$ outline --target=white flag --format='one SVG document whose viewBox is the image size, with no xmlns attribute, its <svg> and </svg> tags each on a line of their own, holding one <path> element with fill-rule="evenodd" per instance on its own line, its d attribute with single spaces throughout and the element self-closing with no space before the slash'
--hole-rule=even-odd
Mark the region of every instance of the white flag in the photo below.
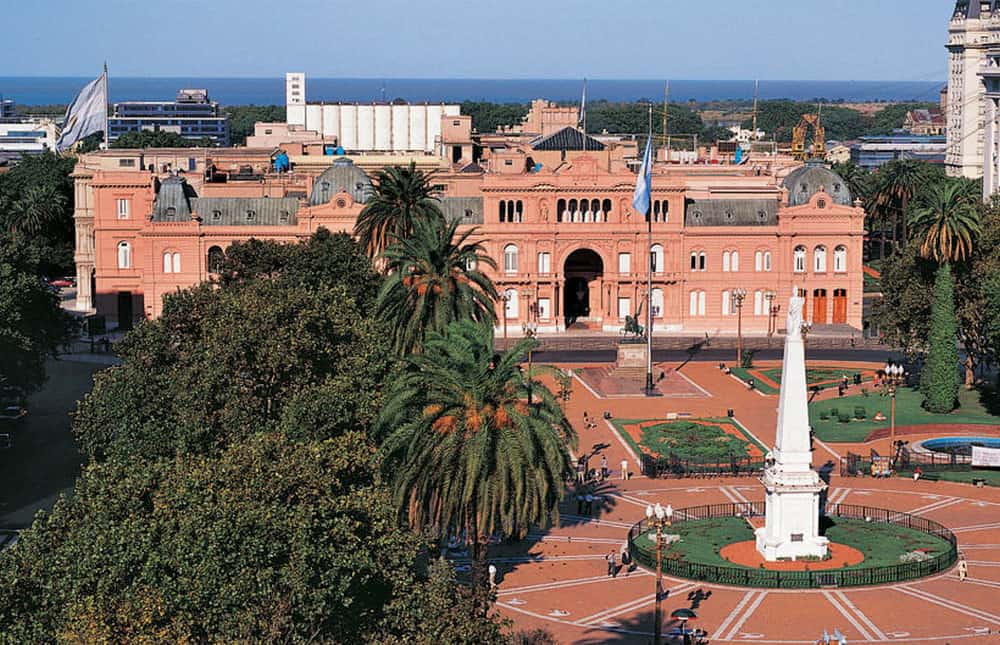
<svg viewBox="0 0 1000 645">
<path fill-rule="evenodd" d="M 101 76 L 87 84 L 76 97 L 67 110 L 59 139 L 56 144 L 56 150 L 61 153 L 78 141 L 95 132 L 103 131 L 106 127 L 107 113 L 107 75 L 106 70 Z"/>
<path fill-rule="evenodd" d="M 633 206 L 638 213 L 645 215 L 649 212 L 651 200 L 651 193 L 652 151 L 652 138 L 651 134 L 647 138 L 647 144 L 642 163 L 638 175 L 633 197 Z"/>
</svg>

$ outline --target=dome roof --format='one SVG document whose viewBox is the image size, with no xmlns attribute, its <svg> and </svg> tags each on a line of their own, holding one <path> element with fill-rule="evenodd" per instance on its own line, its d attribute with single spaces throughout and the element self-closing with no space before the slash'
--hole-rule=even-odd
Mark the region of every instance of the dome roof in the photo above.
<svg viewBox="0 0 1000 645">
<path fill-rule="evenodd" d="M 845 206 L 853 206 L 853 199 L 846 182 L 837 174 L 818 161 L 810 160 L 806 165 L 791 172 L 784 180 L 782 185 L 789 190 L 789 206 L 796 206 L 805 204 L 822 188 L 833 200 L 837 204 Z"/>
<path fill-rule="evenodd" d="M 338 159 L 315 179 L 309 201 L 310 206 L 320 205 L 327 203 L 339 192 L 348 192 L 356 203 L 363 203 L 367 201 L 369 189 L 372 185 L 369 177 L 349 159 Z"/>
</svg>

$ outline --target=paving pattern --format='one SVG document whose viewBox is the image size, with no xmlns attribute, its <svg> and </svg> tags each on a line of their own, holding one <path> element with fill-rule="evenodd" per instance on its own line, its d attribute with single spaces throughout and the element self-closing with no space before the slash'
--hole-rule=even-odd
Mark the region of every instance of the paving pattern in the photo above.
<svg viewBox="0 0 1000 645">
<path fill-rule="evenodd" d="M 691 625 L 709 631 L 711 643 L 814 643 L 824 630 L 839 629 L 851 642 L 952 643 L 1000 643 L 1000 490 L 943 482 L 839 478 L 835 473 L 828 496 L 832 502 L 875 506 L 921 515 L 952 528 L 969 563 L 969 579 L 960 582 L 954 569 L 926 579 L 878 587 L 817 590 L 764 590 L 735 588 L 665 577 L 664 617 L 680 607 L 694 608 L 699 617 Z M 763 489 L 755 479 L 619 479 L 618 463 L 627 458 L 634 473 L 638 466 L 628 446 L 615 435 L 612 425 L 601 420 L 596 429 L 581 431 L 577 454 L 605 454 L 613 468 L 610 479 L 599 487 L 600 498 L 591 515 L 581 515 L 574 499 L 566 501 L 559 526 L 533 534 L 521 543 L 491 549 L 491 559 L 500 569 L 498 608 L 521 628 L 545 627 L 564 643 L 649 643 L 653 632 L 655 575 L 641 568 L 609 579 L 604 556 L 610 551 L 618 553 L 630 526 L 643 517 L 646 504 L 660 502 L 678 508 L 712 503 L 763 501 Z M 773 443 L 777 397 L 760 395 L 707 363 L 689 363 L 680 370 L 709 395 L 695 398 L 601 399 L 576 379 L 566 415 L 582 430 L 584 411 L 591 417 L 607 412 L 617 417 L 662 418 L 670 412 L 719 417 L 732 407 L 739 422 L 765 445 Z M 844 444 L 816 445 L 815 466 L 846 453 Z M 674 625 L 665 617 L 664 631 Z"/>
</svg>

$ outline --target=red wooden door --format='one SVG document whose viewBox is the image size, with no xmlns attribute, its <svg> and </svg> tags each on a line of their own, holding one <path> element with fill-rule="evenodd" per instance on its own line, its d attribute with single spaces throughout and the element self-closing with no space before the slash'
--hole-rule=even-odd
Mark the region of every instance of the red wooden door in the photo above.
<svg viewBox="0 0 1000 645">
<path fill-rule="evenodd" d="M 827 321 L 827 293 L 825 289 L 816 289 L 813 293 L 813 324 L 825 324 Z"/>
<path fill-rule="evenodd" d="M 833 324 L 846 324 L 847 320 L 847 293 L 845 289 L 838 289 L 834 291 L 833 302 Z"/>
</svg>

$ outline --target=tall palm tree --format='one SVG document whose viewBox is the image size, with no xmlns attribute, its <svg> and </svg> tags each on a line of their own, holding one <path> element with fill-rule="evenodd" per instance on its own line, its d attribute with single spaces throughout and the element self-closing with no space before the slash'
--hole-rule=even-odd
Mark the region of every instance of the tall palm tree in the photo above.
<svg viewBox="0 0 1000 645">
<path fill-rule="evenodd" d="M 908 241 L 908 233 L 906 216 L 910 202 L 923 187 L 927 180 L 928 172 L 926 164 L 913 160 L 902 159 L 892 161 L 884 165 L 875 174 L 872 194 L 874 206 L 884 213 L 893 212 L 893 235 L 896 240 L 897 223 L 901 222 L 900 236 L 898 248 L 905 248 Z"/>
<path fill-rule="evenodd" d="M 977 205 L 978 197 L 970 182 L 960 181 L 948 181 L 933 186 L 919 193 L 914 203 L 911 224 L 922 239 L 920 250 L 922 256 L 940 263 L 959 262 L 971 255 L 975 238 L 980 234 L 979 211 Z"/>
<path fill-rule="evenodd" d="M 14 230 L 29 235 L 37 235 L 64 216 L 67 199 L 54 185 L 41 184 L 27 187 L 19 199 L 6 205 L 4 227 L 10 230 Z"/>
<path fill-rule="evenodd" d="M 389 274 L 378 294 L 376 305 L 378 315 L 389 322 L 395 349 L 402 355 L 418 351 L 428 331 L 443 332 L 455 320 L 469 320 L 492 326 L 497 321 L 493 303 L 499 298 L 494 283 L 478 268 L 483 265 L 495 268 L 495 262 L 485 254 L 481 243 L 468 241 L 475 228 L 458 235 L 458 223 L 419 219 L 414 222 L 413 235 L 398 240 L 385 250 L 383 257 Z"/>
<path fill-rule="evenodd" d="M 437 197 L 438 188 L 430 183 L 434 176 L 417 169 L 414 161 L 407 167 L 393 166 L 379 171 L 369 192 L 369 198 L 355 224 L 354 233 L 363 249 L 374 259 L 394 241 L 411 235 L 418 220 L 444 220 Z"/>
<path fill-rule="evenodd" d="M 384 436 L 385 465 L 400 513 L 414 529 L 429 530 L 438 539 L 463 535 L 471 545 L 473 563 L 472 580 L 479 610 L 485 610 L 485 569 L 486 547 L 490 536 L 498 535 L 523 538 L 532 526 L 546 526 L 558 521 L 558 505 L 572 471 L 568 445 L 575 447 L 576 437 L 549 389 L 535 387 L 533 405 L 526 404 L 527 384 L 519 364 L 536 341 L 526 338 L 505 354 L 495 354 L 492 330 L 468 320 L 451 324 L 443 334 L 431 332 L 422 353 L 408 356 L 403 374 L 392 385 L 377 427 Z"/>
</svg>

